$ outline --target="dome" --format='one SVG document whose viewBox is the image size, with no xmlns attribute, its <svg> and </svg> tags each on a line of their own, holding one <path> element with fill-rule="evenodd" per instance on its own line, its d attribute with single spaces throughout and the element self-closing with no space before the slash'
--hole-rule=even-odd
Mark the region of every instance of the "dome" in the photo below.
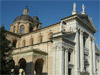
<svg viewBox="0 0 100 75">
<path fill-rule="evenodd" d="M 23 13 L 23 15 L 16 17 L 14 21 L 12 22 L 16 22 L 25 21 L 33 22 L 33 20 L 31 16 L 27 15 L 24 15 Z"/>
</svg>

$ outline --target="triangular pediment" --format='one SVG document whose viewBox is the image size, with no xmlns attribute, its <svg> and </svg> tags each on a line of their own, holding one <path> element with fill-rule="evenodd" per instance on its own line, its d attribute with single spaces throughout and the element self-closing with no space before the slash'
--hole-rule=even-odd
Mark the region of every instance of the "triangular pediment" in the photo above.
<svg viewBox="0 0 100 75">
<path fill-rule="evenodd" d="M 96 31 L 95 32 L 97 31 L 95 26 L 94 25 L 92 21 L 92 19 L 89 19 L 91 18 L 87 15 L 84 15 L 80 14 L 82 15 L 78 15 L 81 20 L 91 28 L 92 28 L 92 30 Z"/>
</svg>

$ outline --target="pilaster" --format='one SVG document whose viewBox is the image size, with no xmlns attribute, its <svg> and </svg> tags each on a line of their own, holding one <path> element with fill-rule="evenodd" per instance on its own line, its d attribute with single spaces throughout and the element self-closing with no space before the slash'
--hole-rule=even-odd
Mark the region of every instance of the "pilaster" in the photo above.
<svg viewBox="0 0 100 75">
<path fill-rule="evenodd" d="M 65 75 L 68 75 L 68 50 L 70 49 L 66 48 L 65 53 Z"/>
<path fill-rule="evenodd" d="M 80 30 L 80 62 L 81 60 L 80 67 L 81 68 L 80 71 L 83 72 L 84 70 L 84 52 L 83 39 L 83 30 Z"/>
<path fill-rule="evenodd" d="M 92 39 L 91 38 L 93 37 L 89 36 L 89 67 L 90 75 L 93 75 L 93 62 L 92 64 L 93 60 L 91 59 L 93 59 L 92 56 Z"/>
<path fill-rule="evenodd" d="M 60 68 L 59 72 L 60 71 L 60 75 L 65 75 L 65 60 L 64 59 L 65 58 L 65 51 L 64 51 L 65 48 L 64 47 L 62 47 L 62 50 L 60 50 L 60 53 L 61 55 L 60 55 L 61 58 L 60 58 L 61 61 L 60 61 L 60 64 L 59 64 L 61 68 Z M 61 65 L 60 64 L 61 64 Z"/>
<path fill-rule="evenodd" d="M 64 61 L 65 54 L 65 50 L 63 46 L 62 47 L 61 42 L 57 43 L 56 43 L 55 47 L 54 45 L 53 58 L 53 73 L 51 74 L 56 75 L 65 75 L 65 59 Z"/>
<path fill-rule="evenodd" d="M 75 39 L 76 43 L 75 48 L 75 75 L 80 75 L 79 66 L 79 28 L 77 26 L 76 31 L 76 35 Z"/>
<path fill-rule="evenodd" d="M 96 63 L 95 50 L 95 44 L 93 36 L 92 38 L 92 43 L 93 55 L 93 69 L 94 75 L 96 75 Z"/>
</svg>

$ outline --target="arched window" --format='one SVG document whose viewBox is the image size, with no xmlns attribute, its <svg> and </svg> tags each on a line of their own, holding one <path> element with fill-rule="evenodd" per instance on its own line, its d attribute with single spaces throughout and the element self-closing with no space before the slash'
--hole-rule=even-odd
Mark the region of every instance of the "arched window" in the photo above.
<svg viewBox="0 0 100 75">
<path fill-rule="evenodd" d="M 26 43 L 26 42 L 27 41 L 23 40 L 22 46 L 25 47 Z"/>
<path fill-rule="evenodd" d="M 13 40 L 13 47 L 15 47 L 16 49 L 17 40 Z"/>
<path fill-rule="evenodd" d="M 20 33 L 24 33 L 24 25 L 21 25 L 20 28 Z"/>
<path fill-rule="evenodd" d="M 34 39 L 32 37 L 30 40 L 30 45 L 33 45 L 34 43 Z"/>
<path fill-rule="evenodd" d="M 36 25 L 37 29 L 39 28 L 39 24 Z"/>
<path fill-rule="evenodd" d="M 16 27 L 14 25 L 13 30 L 14 34 L 15 33 L 15 29 Z"/>
<path fill-rule="evenodd" d="M 39 38 L 39 43 L 42 43 L 43 39 L 42 35 L 40 35 Z"/>
<path fill-rule="evenodd" d="M 34 31 L 33 30 L 33 26 L 31 24 L 30 26 L 30 32 Z"/>
<path fill-rule="evenodd" d="M 51 40 L 49 39 L 53 37 L 53 32 L 50 32 L 48 35 L 48 40 Z"/>
</svg>

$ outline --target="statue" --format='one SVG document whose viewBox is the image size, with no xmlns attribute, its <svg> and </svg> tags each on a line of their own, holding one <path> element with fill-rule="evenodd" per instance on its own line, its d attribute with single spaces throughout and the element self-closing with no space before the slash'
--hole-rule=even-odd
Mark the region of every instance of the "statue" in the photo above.
<svg viewBox="0 0 100 75">
<path fill-rule="evenodd" d="M 83 3 L 82 6 L 82 10 L 81 14 L 86 14 L 85 11 L 85 7 Z"/>
<path fill-rule="evenodd" d="M 74 3 L 73 6 L 73 11 L 76 11 L 76 3 Z"/>
<path fill-rule="evenodd" d="M 73 8 L 72 15 L 73 15 L 77 14 L 76 7 L 76 3 L 73 3 Z"/>
<path fill-rule="evenodd" d="M 82 8 L 83 12 L 85 12 L 85 8 L 84 4 L 82 4 Z"/>
</svg>

